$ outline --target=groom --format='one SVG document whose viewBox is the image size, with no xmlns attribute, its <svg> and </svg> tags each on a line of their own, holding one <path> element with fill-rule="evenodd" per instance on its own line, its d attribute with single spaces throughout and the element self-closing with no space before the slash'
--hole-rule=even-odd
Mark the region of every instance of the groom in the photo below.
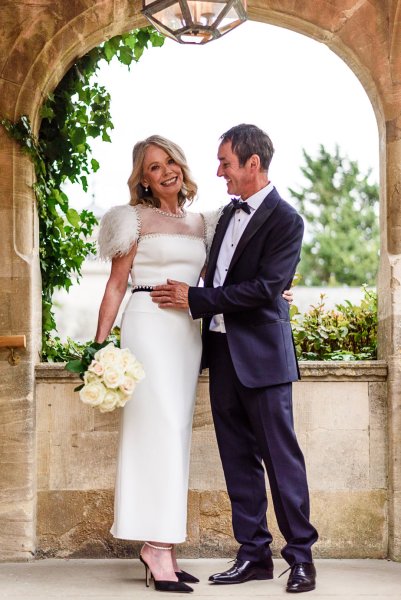
<svg viewBox="0 0 401 600">
<path fill-rule="evenodd" d="M 183 283 L 171 281 L 156 288 L 152 295 L 161 308 L 189 308 L 194 319 L 203 317 L 203 347 L 202 368 L 209 367 L 211 404 L 218 444 L 231 504 L 234 535 L 240 546 L 234 566 L 227 571 L 213 575 L 208 579 L 215 584 L 233 584 L 255 579 L 272 579 L 273 565 L 270 546 L 272 539 L 266 520 L 267 502 L 263 464 L 268 476 L 277 522 L 286 542 L 281 554 L 290 565 L 287 592 L 306 592 L 314 589 L 316 573 L 310 548 L 319 536 L 309 520 L 309 498 L 304 459 L 294 432 L 292 408 L 292 382 L 300 377 L 294 349 L 287 302 L 281 297 L 282 291 L 290 287 L 300 255 L 303 232 L 303 222 L 299 214 L 281 198 L 268 177 L 268 170 L 274 150 L 270 138 L 256 126 L 243 124 L 234 127 L 222 135 L 218 153 L 219 165 L 217 175 L 226 179 L 228 194 L 239 197 L 225 207 L 217 226 L 211 250 L 203 288 L 189 287 Z"/>
</svg>

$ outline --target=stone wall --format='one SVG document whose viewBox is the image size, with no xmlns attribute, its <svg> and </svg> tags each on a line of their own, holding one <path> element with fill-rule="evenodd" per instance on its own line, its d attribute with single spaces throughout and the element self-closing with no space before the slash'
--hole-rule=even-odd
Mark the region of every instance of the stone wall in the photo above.
<svg viewBox="0 0 401 600">
<path fill-rule="evenodd" d="M 315 548 L 315 556 L 347 558 L 355 557 L 386 558 L 388 553 L 386 364 L 379 362 L 354 364 L 304 363 L 302 367 L 302 381 L 294 384 L 294 413 L 297 431 L 306 459 L 311 495 L 312 520 L 320 532 L 320 539 Z M 138 545 L 115 540 L 108 532 L 112 522 L 113 488 L 118 435 L 119 413 L 102 414 L 82 404 L 73 390 L 78 381 L 58 365 L 40 365 L 36 370 L 37 392 L 38 496 L 37 551 L 38 556 L 81 557 L 129 556 L 136 552 Z M 208 376 L 202 375 L 199 380 L 196 409 L 194 418 L 189 497 L 188 542 L 179 549 L 182 554 L 189 557 L 234 556 L 237 546 L 232 536 L 230 508 L 215 440 L 208 396 Z M 282 544 L 273 513 L 269 508 L 269 520 L 274 537 L 274 551 L 277 555 Z"/>
</svg>

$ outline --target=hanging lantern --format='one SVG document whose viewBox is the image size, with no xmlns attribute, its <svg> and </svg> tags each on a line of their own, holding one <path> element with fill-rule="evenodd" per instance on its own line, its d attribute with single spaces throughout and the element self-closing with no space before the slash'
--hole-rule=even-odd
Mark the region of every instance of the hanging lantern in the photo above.
<svg viewBox="0 0 401 600">
<path fill-rule="evenodd" d="M 143 4 L 142 12 L 154 27 L 164 35 L 180 43 L 203 44 L 220 37 L 236 27 L 247 19 L 246 10 L 246 0 L 216 0 L 212 1 L 194 0 L 142 0 Z"/>
</svg>

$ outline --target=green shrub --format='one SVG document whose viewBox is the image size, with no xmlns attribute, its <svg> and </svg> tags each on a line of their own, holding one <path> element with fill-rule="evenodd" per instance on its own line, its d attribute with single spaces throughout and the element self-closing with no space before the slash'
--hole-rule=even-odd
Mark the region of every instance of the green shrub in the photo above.
<svg viewBox="0 0 401 600">
<path fill-rule="evenodd" d="M 377 358 L 377 294 L 364 288 L 364 299 L 358 305 L 354 305 L 349 301 L 339 304 L 332 310 L 325 309 L 324 294 L 321 295 L 319 303 L 302 315 L 295 306 L 291 307 L 291 319 L 297 356 L 299 360 L 342 361 L 373 360 Z"/>
<path fill-rule="evenodd" d="M 319 303 L 311 308 L 308 312 L 301 314 L 295 305 L 291 307 L 291 321 L 298 360 L 341 361 L 375 360 L 377 356 L 377 293 L 365 289 L 364 297 L 359 306 L 347 301 L 338 305 L 332 310 L 325 309 L 325 295 L 321 295 Z M 92 341 L 81 343 L 68 338 L 66 342 L 62 342 L 59 337 L 51 337 L 47 346 L 44 360 L 51 362 L 65 362 L 80 358 L 84 350 Z M 115 327 L 107 340 L 119 345 L 120 335 L 119 327 Z"/>
<path fill-rule="evenodd" d="M 48 362 L 68 362 L 74 360 L 80 360 L 86 348 L 93 344 L 93 340 L 85 342 L 77 342 L 68 337 L 66 341 L 63 342 L 58 336 L 49 336 L 48 342 L 45 349 L 46 351 L 42 353 L 42 360 Z M 106 341 L 114 344 L 119 347 L 120 343 L 120 328 L 115 326 L 109 335 Z"/>
</svg>

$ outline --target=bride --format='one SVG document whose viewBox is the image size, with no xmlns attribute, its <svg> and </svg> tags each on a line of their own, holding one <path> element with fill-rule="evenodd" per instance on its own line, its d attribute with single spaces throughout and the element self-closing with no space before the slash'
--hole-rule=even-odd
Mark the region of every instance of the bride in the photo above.
<svg viewBox="0 0 401 600">
<path fill-rule="evenodd" d="M 196 582 L 197 578 L 180 570 L 175 559 L 174 544 L 185 541 L 189 463 L 193 411 L 201 354 L 200 324 L 181 311 L 161 312 L 150 296 L 151 287 L 172 277 L 196 286 L 206 259 L 205 222 L 200 214 L 187 212 L 183 205 L 193 200 L 197 191 L 182 151 L 177 145 L 159 136 L 152 136 L 134 145 L 133 154 L 133 169 L 129 181 L 131 200 L 129 205 L 113 207 L 103 218 L 99 235 L 100 257 L 112 259 L 111 273 L 100 308 L 96 341 L 103 342 L 113 326 L 118 310 L 127 288 L 127 279 L 131 276 L 132 294 L 125 309 L 121 325 L 121 347 L 128 347 L 143 365 L 146 377 L 136 389 L 134 399 L 123 408 L 115 494 L 115 517 L 111 532 L 117 539 L 146 540 L 139 557 L 153 576 L 156 589 L 164 591 L 189 592 L 193 590 L 185 582 Z"/>
<path fill-rule="evenodd" d="M 114 522 L 111 531 L 115 537 L 130 540 L 145 540 L 139 558 L 145 566 L 146 586 L 153 575 L 156 590 L 188 593 L 194 590 L 186 583 L 196 583 L 199 579 L 177 567 L 174 545 L 186 540 L 187 498 L 192 421 L 201 354 L 200 324 L 187 313 L 179 310 L 161 311 L 149 296 L 153 286 L 173 279 L 197 286 L 219 215 L 219 210 L 208 217 L 186 210 L 185 206 L 193 201 L 197 191 L 182 150 L 174 143 L 160 136 L 154 135 L 134 145 L 133 154 L 133 170 L 128 182 L 131 195 L 130 204 L 113 207 L 102 219 L 98 240 L 100 258 L 112 260 L 111 271 L 99 312 L 96 342 L 103 342 L 109 334 L 126 291 L 129 276 L 132 283 L 132 294 L 125 308 L 121 325 L 121 348 L 128 347 L 143 365 L 146 376 L 136 389 L 133 400 L 126 404 L 122 412 L 115 494 Z"/>
</svg>

